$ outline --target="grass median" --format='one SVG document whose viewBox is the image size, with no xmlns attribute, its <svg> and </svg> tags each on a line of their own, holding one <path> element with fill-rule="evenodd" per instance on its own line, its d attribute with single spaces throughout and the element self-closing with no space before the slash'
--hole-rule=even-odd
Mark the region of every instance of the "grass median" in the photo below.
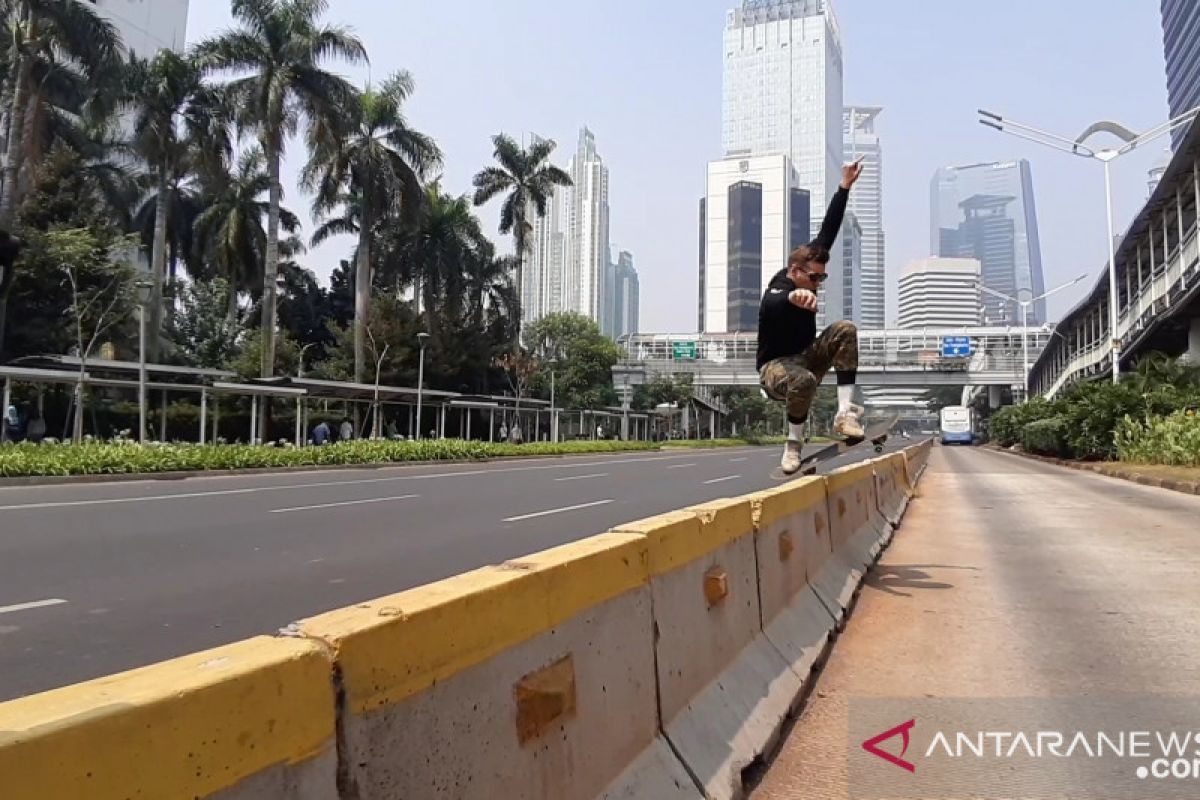
<svg viewBox="0 0 1200 800">
<path fill-rule="evenodd" d="M 371 466 L 391 464 L 448 461 L 482 461 L 505 457 L 573 455 L 660 450 L 660 444 L 647 442 L 594 441 L 516 445 L 457 440 L 430 440 L 422 441 L 358 441 L 306 448 L 237 445 L 103 443 L 22 445 L 0 445 L 0 478 L 53 477 L 147 474 L 331 466 Z M 689 442 L 685 445 L 701 449 L 768 443 L 742 440 L 720 440 L 714 442 Z"/>
</svg>

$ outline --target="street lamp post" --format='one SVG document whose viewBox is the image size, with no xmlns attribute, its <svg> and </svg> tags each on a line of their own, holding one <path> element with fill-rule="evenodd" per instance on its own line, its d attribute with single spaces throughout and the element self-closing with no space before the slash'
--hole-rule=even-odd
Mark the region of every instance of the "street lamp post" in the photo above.
<svg viewBox="0 0 1200 800">
<path fill-rule="evenodd" d="M 135 285 L 138 293 L 139 341 L 138 345 L 139 351 L 138 389 L 139 423 L 138 443 L 144 444 L 146 440 L 147 416 L 147 401 L 146 328 L 146 307 L 153 284 L 148 281 L 138 281 Z"/>
<path fill-rule="evenodd" d="M 1039 296 L 1027 300 L 1023 300 L 989 288 L 981 284 L 979 287 L 981 291 L 999 298 L 1016 304 L 1020 309 L 1021 314 L 1022 344 L 1023 356 L 1022 356 L 1024 396 L 1024 402 L 1028 402 L 1029 396 L 1031 365 L 1029 361 L 1028 330 L 1028 310 L 1037 302 L 1077 284 L 1086 279 L 1088 275 L 1084 274 Z"/>
<path fill-rule="evenodd" d="M 296 429 L 295 433 L 296 447 L 301 447 L 303 442 L 303 435 L 305 428 L 303 416 L 303 397 L 298 396 L 296 402 Z M 302 346 L 299 356 L 299 361 L 297 373 L 297 380 L 302 380 L 304 376 L 304 357 L 306 352 L 312 347 L 316 345 L 315 341 Z"/>
<path fill-rule="evenodd" d="M 1020 123 L 985 110 L 979 110 L 981 124 L 999 131 L 1079 157 L 1097 160 L 1104 166 L 1108 239 L 1107 245 L 1110 300 L 1109 307 L 1109 334 L 1111 345 L 1112 375 L 1114 384 L 1120 381 L 1121 342 L 1117 330 L 1119 309 L 1115 253 L 1115 238 L 1111 175 L 1111 162 L 1142 145 L 1166 135 L 1200 116 L 1200 106 L 1144 133 L 1137 134 L 1114 122 L 1102 121 L 1093 124 L 1074 140 Z M 1094 135 L 1105 131 L 1125 142 L 1121 147 L 1095 150 L 1084 143 Z"/>
<path fill-rule="evenodd" d="M 416 424 L 417 429 L 416 433 L 417 439 L 423 439 L 422 426 L 422 416 L 424 373 L 426 342 L 431 336 L 425 332 L 421 332 L 416 335 L 419 341 L 420 351 L 418 385 L 417 397 Z"/>
</svg>

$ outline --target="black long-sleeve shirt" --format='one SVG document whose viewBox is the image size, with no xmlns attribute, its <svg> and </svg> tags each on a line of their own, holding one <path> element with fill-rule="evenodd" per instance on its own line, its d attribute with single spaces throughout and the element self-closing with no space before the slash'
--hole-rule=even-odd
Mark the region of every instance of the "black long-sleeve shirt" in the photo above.
<svg viewBox="0 0 1200 800">
<path fill-rule="evenodd" d="M 789 294 L 797 288 L 788 276 L 786 268 L 776 274 L 769 283 L 760 306 L 758 332 L 757 367 L 760 371 L 767 362 L 784 357 L 798 355 L 807 349 L 817 337 L 815 312 L 802 309 L 790 303 Z M 850 190 L 839 188 L 832 199 L 817 237 L 811 244 L 830 250 L 835 243 L 843 222 Z"/>
</svg>

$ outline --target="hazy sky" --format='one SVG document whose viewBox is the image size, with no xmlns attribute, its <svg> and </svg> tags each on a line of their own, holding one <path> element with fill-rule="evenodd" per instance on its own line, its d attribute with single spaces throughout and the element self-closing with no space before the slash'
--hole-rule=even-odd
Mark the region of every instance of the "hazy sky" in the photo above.
<svg viewBox="0 0 1200 800">
<path fill-rule="evenodd" d="M 695 329 L 698 273 L 698 209 L 707 161 L 720 156 L 721 37 L 726 11 L 735 0 L 515 0 L 399 1 L 336 0 L 328 18 L 353 27 L 369 47 L 373 79 L 407 68 L 416 78 L 417 92 L 408 109 L 410 122 L 436 138 L 446 155 L 444 186 L 452 192 L 467 192 L 472 175 L 491 160 L 491 134 L 536 132 L 560 142 L 556 160 L 565 167 L 582 124 L 592 128 L 611 175 L 612 247 L 633 251 L 642 282 L 642 331 L 685 332 Z M 1106 0 L 1011 0 L 1001 3 L 967 0 L 833 0 L 845 37 L 845 102 L 886 107 L 879 124 L 884 149 L 889 321 L 895 314 L 895 282 L 904 263 L 929 254 L 929 182 L 937 166 L 1027 158 L 1032 164 L 1048 289 L 1084 272 L 1099 277 L 1106 255 L 1102 170 L 1099 165 L 1004 136 L 974 122 L 980 106 L 1073 137 L 1097 119 L 1109 118 L 1141 131 L 1167 119 L 1159 3 Z M 1116 162 L 1117 226 L 1121 232 L 1147 197 L 1147 170 L 1161 158 L 1166 139 Z M 231 24 L 226 0 L 193 0 L 188 35 L 193 42 Z M 323 278 L 353 247 L 343 239 L 309 254 L 307 264 Z M 292 187 L 302 156 L 298 142 L 286 169 L 289 206 L 307 220 L 310 203 Z M 1056 319 L 1093 284 L 1091 280 L 1049 302 Z M 337 68 L 361 82 L 369 71 Z M 483 219 L 494 230 L 496 211 L 488 208 Z"/>
</svg>

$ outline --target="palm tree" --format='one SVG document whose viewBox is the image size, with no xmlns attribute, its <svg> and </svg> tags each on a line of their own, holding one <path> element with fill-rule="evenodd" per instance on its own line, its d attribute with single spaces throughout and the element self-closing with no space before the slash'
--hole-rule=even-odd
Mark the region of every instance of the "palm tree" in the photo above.
<svg viewBox="0 0 1200 800">
<path fill-rule="evenodd" d="M 172 192 L 172 180 L 191 153 L 203 153 L 212 158 L 222 158 L 232 149 L 226 115 L 218 94 L 203 82 L 202 72 L 195 61 L 165 49 L 150 62 L 132 57 L 127 67 L 127 105 L 133 113 L 132 132 L 133 149 L 148 166 L 153 177 L 155 201 L 151 264 L 152 283 L 149 350 L 151 359 L 157 358 L 163 311 L 163 287 L 166 271 L 168 230 Z"/>
<path fill-rule="evenodd" d="M 466 293 L 464 267 L 487 242 L 469 199 L 443 194 L 438 183 L 432 183 L 426 190 L 417 225 L 399 232 L 390 243 L 392 249 L 384 263 L 400 271 L 394 278 L 396 283 L 415 288 L 415 295 L 428 317 L 431 331 L 435 336 L 445 321 L 461 309 Z"/>
<path fill-rule="evenodd" d="M 260 149 L 255 148 L 242 154 L 233 170 L 213 170 L 201 176 L 202 202 L 206 209 L 196 218 L 193 239 L 203 247 L 203 256 L 231 286 L 229 316 L 236 319 L 238 294 L 242 292 L 253 293 L 255 285 L 262 286 L 256 279 L 269 253 L 269 237 L 263 222 L 271 213 L 270 203 L 262 198 L 271 190 L 271 178 L 265 166 L 265 157 Z M 278 214 L 283 229 L 292 233 L 299 229 L 300 220 L 286 209 L 280 208 Z"/>
<path fill-rule="evenodd" d="M 122 46 L 116 28 L 89 5 L 76 0 L 0 0 L 0 15 L 7 52 L 7 72 L 4 96 L 9 101 L 7 150 L 0 193 L 0 225 L 10 225 L 19 199 L 19 175 L 27 143 L 45 98 L 65 81 L 73 77 L 98 85 L 104 76 L 113 74 Z"/>
<path fill-rule="evenodd" d="M 257 132 L 266 161 L 270 194 L 265 258 L 262 278 L 263 294 L 261 375 L 268 378 L 274 373 L 275 347 L 276 289 L 278 275 L 282 193 L 280 178 L 281 161 L 288 139 L 298 131 L 302 122 L 310 126 L 331 125 L 354 104 L 355 90 L 347 81 L 325 70 L 322 63 L 334 56 L 356 64 L 367 60 L 362 42 L 345 28 L 321 24 L 329 0 L 232 0 L 231 11 L 240 26 L 198 46 L 195 55 L 207 74 L 232 73 L 236 76 L 225 87 L 241 128 Z"/>
<path fill-rule="evenodd" d="M 377 91 L 369 86 L 350 110 L 346 125 L 315 127 L 311 160 L 302 176 L 305 187 L 315 191 L 314 216 L 321 220 L 340 207 L 344 212 L 334 225 L 318 232 L 324 239 L 335 229 L 343 231 L 356 226 L 358 235 L 354 335 L 355 382 L 364 382 L 366 365 L 366 339 L 371 289 L 373 285 L 371 251 L 377 221 L 389 208 L 398 205 L 401 225 L 416 222 L 422 197 L 422 183 L 428 171 L 441 164 L 441 154 L 432 139 L 408 126 L 402 107 L 415 88 L 410 74 L 401 71 L 388 78 Z"/>
<path fill-rule="evenodd" d="M 523 285 L 524 258 L 528 250 L 532 225 L 528 217 L 531 208 L 539 219 L 546 215 L 549 202 L 556 187 L 572 186 L 569 174 L 547 162 L 557 145 L 551 140 L 538 139 L 528 148 L 520 147 L 510 136 L 499 134 L 493 138 L 498 165 L 486 168 L 476 175 L 474 180 L 475 192 L 474 201 L 477 206 L 485 204 L 501 194 L 507 193 L 501 210 L 500 233 L 513 235 L 516 253 L 516 286 L 519 294 Z M 520 313 L 518 310 L 516 324 L 518 347 L 520 338 Z"/>
</svg>

